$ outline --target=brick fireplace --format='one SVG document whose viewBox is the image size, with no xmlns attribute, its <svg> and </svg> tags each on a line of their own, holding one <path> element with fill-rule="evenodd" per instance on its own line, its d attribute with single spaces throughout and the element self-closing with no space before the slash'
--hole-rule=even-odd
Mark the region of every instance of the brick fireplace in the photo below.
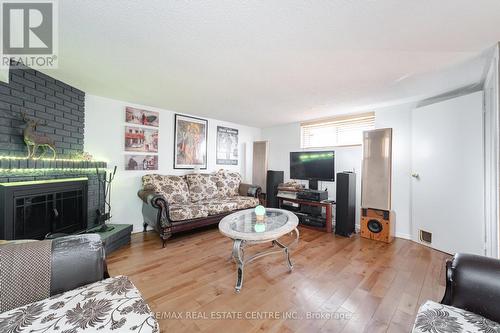
<svg viewBox="0 0 500 333">
<path fill-rule="evenodd" d="M 96 170 L 103 174 L 107 166 L 105 162 L 83 161 L 82 156 L 84 145 L 85 93 L 78 89 L 42 73 L 26 67 L 10 69 L 9 76 L 9 83 L 0 82 L 0 184 L 10 184 L 9 189 L 27 182 L 35 182 L 39 184 L 49 184 L 59 180 L 81 178 L 86 178 L 85 191 L 81 209 L 82 226 L 89 228 L 95 226 L 97 222 L 96 209 L 104 210 L 104 191 L 99 186 Z M 38 159 L 27 159 L 27 149 L 23 140 L 23 130 L 25 126 L 22 116 L 24 113 L 28 118 L 38 121 L 37 131 L 50 137 L 55 141 L 57 156 L 56 160 L 42 158 Z M 37 200 L 43 200 L 44 194 L 47 207 L 57 205 L 55 194 L 53 199 L 41 186 L 41 192 Z M 2 226 L 10 223 L 5 216 L 0 216 Z M 1 201 L 0 205 L 5 205 L 5 201 Z M 28 202 L 33 202 L 28 198 Z M 30 231 L 25 232 L 29 235 Z"/>
</svg>

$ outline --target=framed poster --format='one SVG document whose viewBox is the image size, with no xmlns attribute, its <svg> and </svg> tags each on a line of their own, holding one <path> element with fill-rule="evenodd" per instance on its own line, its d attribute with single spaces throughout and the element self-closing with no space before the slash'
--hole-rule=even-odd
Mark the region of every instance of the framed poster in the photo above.
<svg viewBox="0 0 500 333">
<path fill-rule="evenodd" d="M 131 124 L 142 125 L 148 126 L 159 127 L 159 112 L 149 111 L 135 108 L 131 107 L 126 107 L 125 113 L 126 115 L 126 122 Z"/>
<path fill-rule="evenodd" d="M 217 126 L 217 144 L 216 159 L 216 163 L 222 165 L 238 165 L 238 130 L 226 127 Z"/>
<path fill-rule="evenodd" d="M 158 170 L 158 155 L 125 155 L 125 170 Z"/>
<path fill-rule="evenodd" d="M 158 130 L 139 127 L 134 127 L 126 126 L 124 135 L 125 141 L 125 150 L 133 152 L 158 152 Z"/>
<path fill-rule="evenodd" d="M 208 120 L 177 114 L 175 114 L 174 127 L 174 169 L 192 169 L 195 167 L 202 169 L 207 169 L 207 146 L 208 124 Z"/>
</svg>

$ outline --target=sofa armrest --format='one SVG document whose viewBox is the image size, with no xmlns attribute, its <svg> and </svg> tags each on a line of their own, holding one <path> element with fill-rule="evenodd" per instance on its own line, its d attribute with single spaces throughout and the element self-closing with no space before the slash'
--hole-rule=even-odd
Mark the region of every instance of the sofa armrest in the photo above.
<svg viewBox="0 0 500 333">
<path fill-rule="evenodd" d="M 238 190 L 240 196 L 248 196 L 256 198 L 258 198 L 261 192 L 261 187 L 257 185 L 248 184 L 240 183 L 239 190 L 239 192 Z"/>
<path fill-rule="evenodd" d="M 1 246 L 3 258 L 0 263 L 1 278 L 4 284 L 3 288 L 8 288 L 8 292 L 2 292 L 0 296 L 1 312 L 71 290 L 102 280 L 109 277 L 105 260 L 105 250 L 100 236 L 96 234 L 82 234 L 62 237 L 51 240 L 24 242 L 13 242 Z"/>
<path fill-rule="evenodd" d="M 155 190 L 151 187 L 146 186 L 137 192 L 138 196 L 143 202 L 142 215 L 143 213 L 143 220 L 145 224 L 150 226 L 159 232 L 164 228 L 168 228 L 171 224 L 169 217 L 169 205 L 167 201 L 164 196 L 154 191 Z"/>
<path fill-rule="evenodd" d="M 478 314 L 496 322 L 500 322 L 500 304 L 498 301 L 500 298 L 500 260 L 481 256 L 466 254 L 456 254 L 453 259 L 447 262 L 446 267 L 446 288 L 444 298 L 440 303 L 453 306 Z"/>
<path fill-rule="evenodd" d="M 108 278 L 109 276 L 105 259 L 105 251 L 103 243 L 99 235 L 95 234 L 83 234 L 63 237 L 54 239 L 52 245 L 52 258 L 51 295 L 57 294 Z"/>
<path fill-rule="evenodd" d="M 168 203 L 164 196 L 156 192 L 155 191 L 152 187 L 147 187 L 146 185 L 143 189 L 139 190 L 137 194 L 142 201 L 146 204 L 153 206 L 155 208 L 159 209 L 163 207 L 164 206 L 168 205 Z M 163 201 L 160 205 L 159 201 Z"/>
</svg>

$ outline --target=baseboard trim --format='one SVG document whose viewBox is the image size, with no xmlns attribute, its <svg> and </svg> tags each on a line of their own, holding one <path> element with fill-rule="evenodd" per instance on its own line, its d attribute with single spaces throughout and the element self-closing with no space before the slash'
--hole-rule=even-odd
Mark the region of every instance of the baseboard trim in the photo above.
<svg viewBox="0 0 500 333">
<path fill-rule="evenodd" d="M 395 237 L 404 239 L 408 240 L 412 240 L 411 236 L 407 234 L 401 233 L 396 232 L 395 235 Z"/>
<path fill-rule="evenodd" d="M 395 237 L 408 240 L 412 240 L 413 241 L 410 235 L 404 233 L 400 233 L 396 232 L 395 235 Z M 142 233 L 143 231 L 143 227 L 134 225 L 134 227 L 132 231 L 132 233 Z M 356 225 L 355 228 L 357 234 L 361 233 L 360 232 L 360 230 L 359 225 Z M 147 231 L 154 230 L 148 226 Z"/>
</svg>

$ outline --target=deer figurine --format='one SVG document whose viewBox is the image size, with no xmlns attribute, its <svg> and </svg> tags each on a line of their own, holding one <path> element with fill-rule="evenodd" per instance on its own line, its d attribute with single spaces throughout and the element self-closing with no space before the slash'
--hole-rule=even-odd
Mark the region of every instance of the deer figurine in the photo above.
<svg viewBox="0 0 500 333">
<path fill-rule="evenodd" d="M 41 158 L 45 153 L 47 148 L 51 149 L 53 153 L 53 158 L 56 159 L 55 143 L 53 139 L 45 135 L 36 132 L 36 128 L 38 124 L 38 121 L 35 121 L 26 117 L 25 113 L 21 113 L 23 121 L 27 124 L 25 128 L 23 133 L 24 137 L 24 141 L 27 146 L 28 150 L 28 154 L 27 158 L 31 158 L 36 159 Z M 38 149 L 38 148 L 42 148 L 43 152 L 38 158 L 34 158 Z"/>
</svg>

